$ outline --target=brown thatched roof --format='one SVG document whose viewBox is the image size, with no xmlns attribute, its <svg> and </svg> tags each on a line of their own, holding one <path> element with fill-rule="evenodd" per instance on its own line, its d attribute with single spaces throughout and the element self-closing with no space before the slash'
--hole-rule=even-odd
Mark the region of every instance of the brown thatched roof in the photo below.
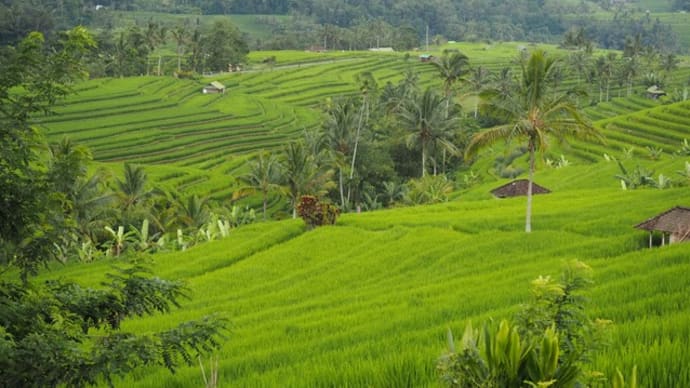
<svg viewBox="0 0 690 388">
<path fill-rule="evenodd" d="M 513 197 L 518 196 L 523 196 L 527 195 L 529 181 L 526 179 L 520 179 L 508 183 L 493 190 L 491 192 L 493 195 L 499 198 Z M 532 194 L 543 194 L 550 193 L 551 191 L 533 182 L 532 187 Z"/>
<path fill-rule="evenodd" d="M 677 206 L 672 208 L 635 226 L 636 228 L 651 231 L 659 231 L 669 233 L 682 233 L 690 231 L 690 208 Z"/>
</svg>

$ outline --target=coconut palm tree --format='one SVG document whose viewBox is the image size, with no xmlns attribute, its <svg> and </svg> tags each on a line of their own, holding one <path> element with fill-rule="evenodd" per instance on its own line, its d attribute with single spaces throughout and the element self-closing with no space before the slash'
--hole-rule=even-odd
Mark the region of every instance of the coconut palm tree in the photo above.
<svg viewBox="0 0 690 388">
<path fill-rule="evenodd" d="M 499 141 L 509 141 L 517 139 L 526 140 L 529 157 L 529 178 L 525 230 L 531 233 L 532 191 L 536 151 L 543 152 L 548 146 L 548 137 L 554 137 L 560 141 L 570 136 L 601 138 L 600 133 L 585 120 L 578 110 L 571 93 L 554 91 L 548 80 L 558 64 L 554 58 L 547 57 L 543 51 L 539 50 L 532 53 L 528 61 L 521 66 L 522 78 L 516 94 L 509 98 L 496 98 L 496 93 L 486 93 L 490 111 L 505 119 L 506 123 L 475 134 L 471 139 L 465 151 L 466 158 L 471 157 L 481 148 Z"/>
<path fill-rule="evenodd" d="M 352 100 L 347 98 L 347 100 L 335 102 L 332 107 L 328 110 L 326 119 L 324 125 L 325 135 L 331 151 L 334 153 L 335 164 L 338 171 L 338 186 L 342 209 L 346 209 L 345 180 L 344 171 L 347 167 L 347 163 L 346 159 L 353 150 L 353 130 L 358 126 L 357 121 L 358 121 L 356 109 Z"/>
<path fill-rule="evenodd" d="M 491 74 L 489 70 L 481 66 L 479 66 L 471 70 L 471 75 L 467 80 L 471 87 L 474 96 L 478 97 L 481 92 L 483 88 L 485 88 L 488 80 Z M 476 98 L 474 108 L 474 118 L 476 119 L 478 115 L 479 99 Z"/>
<path fill-rule="evenodd" d="M 185 47 L 189 39 L 189 32 L 185 23 L 177 26 L 171 30 L 171 34 L 176 45 L 177 67 L 178 74 L 181 70 L 181 59 L 184 54 Z"/>
<path fill-rule="evenodd" d="M 292 216 L 296 219 L 296 207 L 299 200 L 302 195 L 309 195 L 320 196 L 326 193 L 329 188 L 333 187 L 331 180 L 333 171 L 325 168 L 318 163 L 319 156 L 309 152 L 302 142 L 289 143 L 285 148 L 281 163 L 283 174 L 283 184 L 289 198 L 292 209 Z"/>
<path fill-rule="evenodd" d="M 280 190 L 281 173 L 280 164 L 276 155 L 263 152 L 259 154 L 258 159 L 249 164 L 250 169 L 248 173 L 239 177 L 238 180 L 243 186 L 233 195 L 234 199 L 253 193 L 260 192 L 262 196 L 263 212 L 263 219 L 266 220 L 267 205 L 269 193 Z"/>
<path fill-rule="evenodd" d="M 111 206 L 115 199 L 115 194 L 106 188 L 105 180 L 108 176 L 104 170 L 99 170 L 87 178 L 79 179 L 76 184 L 72 200 L 72 211 L 80 234 L 92 241 L 97 241 L 105 227 L 115 214 L 115 209 Z"/>
<path fill-rule="evenodd" d="M 457 81 L 461 81 L 468 72 L 469 59 L 466 55 L 460 52 L 455 52 L 449 55 L 444 55 L 433 60 L 432 63 L 437 69 L 443 81 L 444 91 L 446 99 L 446 107 L 448 108 L 451 98 L 453 87 Z"/>
<path fill-rule="evenodd" d="M 148 178 L 145 172 L 141 166 L 136 166 L 125 162 L 124 167 L 124 176 L 122 180 L 116 178 L 116 194 L 119 200 L 119 206 L 121 213 L 121 223 L 124 225 L 137 225 L 151 214 L 146 205 L 155 192 L 147 187 Z"/>
<path fill-rule="evenodd" d="M 408 146 L 418 145 L 422 152 L 422 177 L 426 176 L 426 161 L 429 156 L 429 152 L 432 147 L 446 150 L 453 154 L 457 152 L 457 147 L 451 142 L 458 123 L 457 115 L 447 109 L 447 99 L 441 96 L 429 86 L 424 93 L 409 100 L 404 104 L 398 116 L 401 127 L 410 132 L 406 139 Z"/>
<path fill-rule="evenodd" d="M 359 84 L 360 92 L 362 96 L 362 103 L 356 132 L 354 142 L 349 179 L 351 181 L 352 181 L 355 169 L 355 164 L 362 126 L 367 124 L 369 112 L 368 104 L 370 95 L 374 93 L 378 87 L 372 73 L 368 72 L 359 73 L 356 77 L 356 80 Z M 348 200 L 349 198 L 349 191 L 348 193 Z"/>
</svg>

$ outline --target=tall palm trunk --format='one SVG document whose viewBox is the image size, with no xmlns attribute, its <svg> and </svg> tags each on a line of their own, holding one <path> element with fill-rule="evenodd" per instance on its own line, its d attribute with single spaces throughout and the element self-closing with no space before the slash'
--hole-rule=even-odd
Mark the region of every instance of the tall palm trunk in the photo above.
<svg viewBox="0 0 690 388">
<path fill-rule="evenodd" d="M 368 95 L 364 94 L 363 99 L 360 115 L 356 132 L 355 136 L 355 140 L 353 150 L 353 154 L 351 162 L 351 170 L 350 168 L 348 187 L 347 200 L 348 204 L 350 201 L 352 180 L 354 175 L 356 158 L 357 154 L 358 146 L 361 130 L 364 120 L 366 111 L 368 117 L 367 100 L 367 96 Z M 343 204 L 343 210 L 344 208 L 344 202 Z"/>
<path fill-rule="evenodd" d="M 266 221 L 267 205 L 267 199 L 268 193 L 269 192 L 265 191 L 263 193 L 263 220 Z"/>
<path fill-rule="evenodd" d="M 341 200 L 341 208 L 344 212 L 345 208 L 345 202 L 344 187 L 344 183 L 342 167 L 340 168 L 339 169 L 339 192 Z"/>
<path fill-rule="evenodd" d="M 525 231 L 530 234 L 531 231 L 531 226 L 532 204 L 533 182 L 533 178 L 535 167 L 535 147 L 534 140 L 530 138 L 528 146 L 529 158 L 530 156 L 529 165 L 528 182 L 527 201 L 526 212 Z"/>
<path fill-rule="evenodd" d="M 422 144 L 422 177 L 425 177 L 426 171 L 426 144 L 424 141 Z"/>
</svg>

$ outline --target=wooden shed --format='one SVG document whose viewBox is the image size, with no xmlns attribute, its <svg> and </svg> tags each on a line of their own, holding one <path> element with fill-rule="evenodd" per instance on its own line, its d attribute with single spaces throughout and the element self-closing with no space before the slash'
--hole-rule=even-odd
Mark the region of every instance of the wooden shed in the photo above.
<svg viewBox="0 0 690 388">
<path fill-rule="evenodd" d="M 225 85 L 219 82 L 215 81 L 213 81 L 202 89 L 203 94 L 211 94 L 220 93 L 224 94 L 225 92 Z"/>
<path fill-rule="evenodd" d="M 497 198 L 503 198 L 519 196 L 526 196 L 528 191 L 528 187 L 529 181 L 526 179 L 518 179 L 520 180 L 515 180 L 497 188 L 496 188 L 490 192 Z M 550 190 L 539 185 L 533 182 L 532 187 L 532 194 L 546 194 L 551 192 Z"/>
<path fill-rule="evenodd" d="M 660 232 L 662 237 L 661 245 L 665 245 L 667 242 L 671 244 L 690 240 L 690 208 L 678 206 L 676 206 L 635 226 L 636 228 L 649 231 L 649 245 L 652 246 L 652 237 L 654 232 Z"/>
</svg>

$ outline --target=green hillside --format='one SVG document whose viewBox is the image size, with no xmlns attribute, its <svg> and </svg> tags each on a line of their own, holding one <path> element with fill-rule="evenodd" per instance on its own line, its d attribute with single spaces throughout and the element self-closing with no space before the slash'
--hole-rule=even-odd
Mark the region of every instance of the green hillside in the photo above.
<svg viewBox="0 0 690 388">
<path fill-rule="evenodd" d="M 684 387 L 690 385 L 688 345 L 690 324 L 688 244 L 648 249 L 648 235 L 633 226 L 675 205 L 687 205 L 687 166 L 690 150 L 681 146 L 690 135 L 690 101 L 664 104 L 641 97 L 641 86 L 626 98 L 622 85 L 612 92 L 614 100 L 587 108 L 587 113 L 608 138 L 604 145 L 581 142 L 554 147 L 546 159 L 560 156 L 570 162 L 559 165 L 540 160 L 536 181 L 554 192 L 534 197 L 533 234 L 523 233 L 525 199 L 494 200 L 488 191 L 504 183 L 493 167 L 494 159 L 505 154 L 503 147 L 484 150 L 472 167 L 484 181 L 453 195 L 453 201 L 438 205 L 342 215 L 336 226 L 307 231 L 301 221 L 264 222 L 234 229 L 228 238 L 196 246 L 187 251 L 156 254 L 152 258 L 156 275 L 186 281 L 193 298 L 164 318 L 157 316 L 128 321 L 122 329 L 146 333 L 214 312 L 231 321 L 229 336 L 218 356 L 221 387 L 439 386 L 434 364 L 445 349 L 447 327 L 460 334 L 466 323 L 511 317 L 529 297 L 529 282 L 541 275 L 557 276 L 564 262 L 577 259 L 593 267 L 595 283 L 587 293 L 591 316 L 614 321 L 603 347 L 592 360 L 592 368 L 612 377 L 617 368 L 628 374 L 637 366 L 641 386 Z M 380 84 L 398 81 L 409 67 L 419 72 L 421 85 L 439 85 L 432 67 L 416 59 L 417 54 L 265 52 L 252 54 L 254 64 L 275 55 L 276 63 L 192 81 L 157 77 L 93 80 L 80 85 L 77 93 L 39 123 L 51 141 L 67 136 L 90 147 L 99 163 L 120 165 L 124 160 L 143 164 L 157 185 L 226 199 L 233 190 L 233 177 L 245 167 L 245 161 L 260 149 L 274 150 L 299 137 L 303 129 L 320 125 L 320 107 L 335 96 L 357 94 L 355 76 L 370 70 Z M 184 387 L 202 385 L 200 368 L 189 367 L 172 376 L 162 369 L 149 368 L 115 382 L 120 387 Z M 519 43 L 456 45 L 470 56 L 472 65 L 498 70 L 517 54 Z M 57 265 L 41 276 L 71 279 L 97 287 L 115 259 L 104 259 L 86 264 Z M 615 158 L 632 172 L 637 165 L 685 186 L 622 190 Z M 225 95 L 203 95 L 200 88 L 215 79 L 229 87 Z M 673 76 L 686 77 L 688 69 L 682 68 Z M 524 164 L 526 156 L 518 156 L 517 163 Z"/>
<path fill-rule="evenodd" d="M 685 387 L 690 384 L 688 345 L 690 322 L 688 245 L 647 249 L 647 234 L 632 226 L 676 204 L 686 204 L 687 189 L 621 191 L 614 176 L 618 172 L 614 163 L 541 170 L 536 180 L 555 192 L 535 197 L 534 233 L 523 233 L 524 198 L 500 200 L 489 197 L 488 190 L 503 182 L 484 183 L 447 204 L 343 215 L 336 226 L 306 231 L 299 220 L 256 224 L 236 230 L 229 238 L 195 247 L 189 251 L 155 255 L 155 271 L 161 276 L 186 281 L 194 297 L 162 321 L 158 316 L 132 321 L 124 329 L 143 332 L 171 326 L 180 321 L 215 312 L 231 320 L 231 333 L 219 356 L 220 386 L 246 387 L 269 386 L 299 387 L 342 386 L 438 386 L 434 363 L 444 350 L 447 327 L 460 334 L 468 321 L 478 325 L 485 320 L 507 318 L 529 297 L 529 282 L 540 275 L 557 276 L 562 263 L 576 258 L 593 267 L 595 283 L 587 294 L 590 315 L 614 321 L 606 345 L 593 360 L 593 368 L 610 375 L 618 368 L 628 372 L 637 364 L 641 386 Z M 171 377 L 166 371 L 149 369 L 117 382 L 117 386 L 162 387 L 199 386 L 202 377 L 198 368 L 188 368 Z M 57 268 L 48 275 L 97 284 L 112 262 L 101 262 Z M 669 158 L 657 164 L 660 169 L 675 170 L 684 159 Z"/>
<path fill-rule="evenodd" d="M 320 126 L 321 115 L 320 110 L 328 100 L 340 95 L 357 94 L 356 75 L 366 71 L 371 72 L 382 87 L 388 81 L 397 82 L 407 68 L 411 68 L 419 73 L 421 86 L 437 82 L 434 67 L 420 62 L 414 53 L 329 52 L 325 53 L 282 51 L 253 53 L 249 59 L 257 65 L 240 73 L 225 73 L 198 80 L 184 80 L 167 77 L 136 77 L 121 79 L 94 79 L 79 85 L 75 94 L 55 109 L 55 115 L 40 119 L 39 124 L 52 142 L 67 137 L 90 148 L 96 161 L 119 164 L 125 161 L 155 166 L 149 173 L 161 186 L 218 198 L 226 198 L 231 194 L 233 177 L 249 155 L 261 150 L 277 150 L 288 141 L 299 138 L 304 130 Z M 520 44 L 509 43 L 488 47 L 483 44 L 469 44 L 462 46 L 469 56 L 477 56 L 476 64 L 498 69 L 514 56 Z M 226 95 L 205 95 L 200 92 L 205 84 L 215 80 L 224 83 L 228 87 Z M 275 66 L 261 64 L 262 59 L 275 56 Z"/>
</svg>

